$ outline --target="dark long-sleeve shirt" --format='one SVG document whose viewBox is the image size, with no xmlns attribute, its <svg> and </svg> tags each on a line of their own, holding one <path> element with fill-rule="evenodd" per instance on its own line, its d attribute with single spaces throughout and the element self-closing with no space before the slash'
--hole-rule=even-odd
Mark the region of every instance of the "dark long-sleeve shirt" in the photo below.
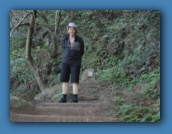
<svg viewBox="0 0 172 134">
<path fill-rule="evenodd" d="M 71 46 L 69 40 L 69 35 L 63 39 L 63 57 L 62 62 L 67 63 L 73 65 L 81 65 L 81 59 L 84 53 L 84 43 L 82 38 L 76 35 L 75 34 L 75 39 L 73 44 Z"/>
</svg>

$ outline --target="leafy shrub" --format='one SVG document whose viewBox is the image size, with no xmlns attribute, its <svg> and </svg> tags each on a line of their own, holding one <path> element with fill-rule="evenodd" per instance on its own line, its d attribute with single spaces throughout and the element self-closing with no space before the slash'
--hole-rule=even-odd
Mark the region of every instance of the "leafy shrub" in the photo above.
<svg viewBox="0 0 172 134">
<path fill-rule="evenodd" d="M 160 112 L 158 108 L 158 110 L 154 110 L 150 107 L 136 106 L 131 105 L 133 104 L 128 104 L 120 106 L 119 105 L 118 110 L 119 110 L 121 114 L 121 118 L 120 121 L 123 122 L 159 122 L 160 120 Z"/>
</svg>

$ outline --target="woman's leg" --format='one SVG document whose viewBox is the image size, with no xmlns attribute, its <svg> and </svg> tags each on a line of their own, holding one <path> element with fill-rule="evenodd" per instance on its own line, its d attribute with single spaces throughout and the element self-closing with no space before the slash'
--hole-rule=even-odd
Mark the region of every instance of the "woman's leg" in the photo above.
<svg viewBox="0 0 172 134">
<path fill-rule="evenodd" d="M 71 81 L 73 88 L 73 98 L 71 102 L 73 102 L 77 103 L 78 101 L 78 86 L 79 82 L 80 68 L 82 66 L 78 65 L 75 65 L 71 67 Z"/>
<path fill-rule="evenodd" d="M 66 95 L 68 90 L 68 86 L 70 73 L 70 65 L 65 63 L 62 63 L 61 73 L 60 78 L 61 83 L 62 81 L 62 93 L 63 97 L 57 102 L 63 103 L 66 102 Z"/>
<path fill-rule="evenodd" d="M 78 94 L 78 83 L 73 83 L 73 94 Z"/>
<path fill-rule="evenodd" d="M 62 94 L 67 94 L 68 88 L 68 82 L 63 82 L 62 85 Z"/>
<path fill-rule="evenodd" d="M 73 102 L 77 103 L 78 101 L 78 83 L 74 83 L 72 84 L 73 86 L 73 97 L 71 101 L 72 102 Z"/>
<path fill-rule="evenodd" d="M 77 103 L 78 101 L 78 83 L 73 83 L 73 99 L 70 101 L 73 102 Z"/>
<path fill-rule="evenodd" d="M 63 94 L 62 98 L 57 102 L 61 103 L 65 103 L 66 101 L 67 94 L 66 96 L 68 89 L 68 82 L 63 82 L 62 85 L 62 96 Z"/>
</svg>

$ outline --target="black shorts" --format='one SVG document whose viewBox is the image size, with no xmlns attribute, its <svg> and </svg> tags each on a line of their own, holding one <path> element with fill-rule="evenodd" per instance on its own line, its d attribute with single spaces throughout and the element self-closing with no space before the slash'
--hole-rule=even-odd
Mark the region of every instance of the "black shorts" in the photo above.
<svg viewBox="0 0 172 134">
<path fill-rule="evenodd" d="M 71 75 L 71 83 L 78 83 L 79 85 L 79 78 L 81 65 L 71 65 L 66 63 L 62 63 L 61 71 L 60 80 L 62 82 L 69 82 L 69 81 Z"/>
</svg>

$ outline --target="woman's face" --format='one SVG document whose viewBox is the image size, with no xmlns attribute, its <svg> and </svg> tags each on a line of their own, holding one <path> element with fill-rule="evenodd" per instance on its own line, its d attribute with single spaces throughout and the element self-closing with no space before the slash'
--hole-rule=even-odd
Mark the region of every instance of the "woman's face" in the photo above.
<svg viewBox="0 0 172 134">
<path fill-rule="evenodd" d="M 68 33 L 71 35 L 75 35 L 76 30 L 74 29 L 76 28 L 70 27 L 68 29 Z"/>
</svg>

